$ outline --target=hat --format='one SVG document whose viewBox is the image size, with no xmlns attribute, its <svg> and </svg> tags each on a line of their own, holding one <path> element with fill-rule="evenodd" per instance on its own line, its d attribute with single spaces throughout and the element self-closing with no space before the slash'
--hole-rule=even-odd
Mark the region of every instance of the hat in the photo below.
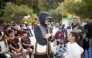
<svg viewBox="0 0 92 58">
<path fill-rule="evenodd" d="M 49 17 L 47 18 L 51 19 L 53 18 L 49 15 Z"/>
</svg>

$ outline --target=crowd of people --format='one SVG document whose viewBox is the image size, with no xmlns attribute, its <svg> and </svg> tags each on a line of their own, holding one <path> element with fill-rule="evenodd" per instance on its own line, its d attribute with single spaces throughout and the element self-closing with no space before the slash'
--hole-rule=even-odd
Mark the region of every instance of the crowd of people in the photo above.
<svg viewBox="0 0 92 58">
<path fill-rule="evenodd" d="M 86 22 L 88 23 L 85 23 L 82 27 L 79 21 L 79 18 L 77 16 L 73 17 L 72 22 L 71 26 L 70 24 L 67 28 L 65 28 L 65 24 L 60 23 L 60 25 L 57 21 L 54 27 L 54 25 L 52 21 L 51 22 L 52 18 L 52 16 L 51 18 L 48 12 L 40 12 L 39 15 L 39 19 L 37 18 L 33 19 L 35 20 L 34 25 L 35 26 L 32 26 L 26 23 L 18 25 L 14 22 L 13 24 L 5 24 L 3 27 L 3 31 L 0 31 L 0 42 L 3 41 L 4 41 L 5 46 L 8 47 L 9 47 L 9 51 L 7 50 L 5 52 L 1 52 L 2 48 L 3 49 L 0 45 L 0 57 L 3 58 L 9 58 L 4 54 L 8 54 L 6 53 L 10 52 L 11 53 L 13 58 L 17 58 L 17 56 L 20 52 L 22 54 L 22 58 L 26 58 L 26 54 L 28 51 L 29 55 L 29 58 L 33 57 L 32 56 L 32 53 L 34 53 L 34 58 L 50 58 L 57 57 L 59 51 L 63 52 L 64 51 L 66 52 L 60 57 L 65 58 L 81 58 L 82 53 L 87 49 L 90 47 L 91 49 L 92 47 L 92 30 L 91 32 L 92 28 L 92 18 L 88 19 L 90 20 Z M 36 44 L 32 45 L 32 40 L 31 42 L 30 37 L 34 38 L 35 39 L 34 43 Z M 55 30 L 55 31 L 52 30 L 56 29 Z M 29 28 L 32 27 L 34 28 Z"/>
</svg>

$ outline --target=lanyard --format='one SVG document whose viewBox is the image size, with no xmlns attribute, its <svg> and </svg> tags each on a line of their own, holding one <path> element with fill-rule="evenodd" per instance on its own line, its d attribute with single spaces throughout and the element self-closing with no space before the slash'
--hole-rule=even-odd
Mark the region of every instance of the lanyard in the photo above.
<svg viewBox="0 0 92 58">
<path fill-rule="evenodd" d="M 71 30 L 73 30 L 72 26 L 71 25 Z M 78 29 L 78 25 L 76 28 Z"/>
</svg>

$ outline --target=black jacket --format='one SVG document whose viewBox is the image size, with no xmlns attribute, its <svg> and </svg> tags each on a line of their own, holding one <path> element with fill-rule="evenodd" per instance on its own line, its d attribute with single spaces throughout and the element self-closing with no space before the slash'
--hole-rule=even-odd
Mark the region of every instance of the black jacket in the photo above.
<svg viewBox="0 0 92 58">
<path fill-rule="evenodd" d="M 87 30 L 86 34 L 87 38 L 88 38 L 92 39 L 92 21 L 90 22 L 89 22 L 87 27 L 86 30 Z"/>
</svg>

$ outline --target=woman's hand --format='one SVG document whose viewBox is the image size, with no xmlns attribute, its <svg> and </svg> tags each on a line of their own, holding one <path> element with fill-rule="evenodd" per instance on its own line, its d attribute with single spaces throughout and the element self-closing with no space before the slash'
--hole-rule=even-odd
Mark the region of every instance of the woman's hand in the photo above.
<svg viewBox="0 0 92 58">
<path fill-rule="evenodd" d="M 52 34 L 47 34 L 44 36 L 42 37 L 45 38 L 47 41 L 51 35 Z"/>
</svg>

